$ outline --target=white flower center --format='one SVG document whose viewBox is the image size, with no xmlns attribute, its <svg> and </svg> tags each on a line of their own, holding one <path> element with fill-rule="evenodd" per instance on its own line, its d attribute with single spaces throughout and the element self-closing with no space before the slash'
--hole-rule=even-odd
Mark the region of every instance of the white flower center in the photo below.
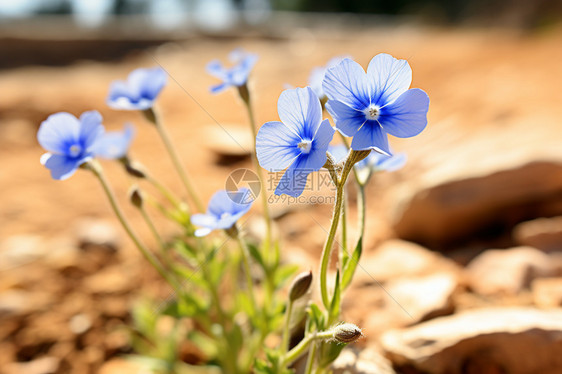
<svg viewBox="0 0 562 374">
<path fill-rule="evenodd" d="M 377 120 L 380 114 L 380 108 L 376 105 L 372 104 L 364 110 L 364 112 L 366 119 L 371 120 Z"/>
<path fill-rule="evenodd" d="M 312 141 L 310 140 L 302 140 L 302 141 L 298 143 L 298 147 L 301 151 L 302 153 L 306 154 L 310 153 L 311 149 Z"/>
<path fill-rule="evenodd" d="M 69 148 L 69 152 L 71 157 L 77 157 L 82 151 L 82 147 L 76 143 Z"/>
</svg>

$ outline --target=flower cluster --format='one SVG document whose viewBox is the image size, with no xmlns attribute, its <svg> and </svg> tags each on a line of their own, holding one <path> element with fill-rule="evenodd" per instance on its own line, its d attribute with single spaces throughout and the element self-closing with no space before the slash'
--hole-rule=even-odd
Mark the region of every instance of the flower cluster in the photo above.
<svg viewBox="0 0 562 374">
<path fill-rule="evenodd" d="M 211 61 L 207 66 L 207 72 L 222 81 L 222 82 L 211 87 L 210 90 L 214 95 L 225 90 L 229 87 L 240 87 L 246 84 L 251 71 L 258 59 L 257 55 L 246 52 L 240 49 L 237 49 L 230 53 L 229 59 L 233 64 L 233 66 L 229 68 L 224 67 L 220 61 L 216 60 Z"/>
<path fill-rule="evenodd" d="M 351 149 L 355 151 L 366 150 L 377 151 L 361 163 L 357 168 L 395 170 L 403 165 L 405 157 L 401 156 L 391 157 L 387 134 L 403 138 L 415 136 L 426 127 L 429 98 L 422 89 L 409 89 L 412 78 L 411 68 L 405 60 L 398 60 L 387 54 L 379 54 L 372 59 L 366 72 L 355 62 L 346 58 L 323 72 L 322 93 L 328 97 L 326 107 L 335 122 L 335 128 L 345 136 L 352 137 Z M 269 122 L 263 125 L 257 136 L 256 143 L 257 156 L 261 166 L 272 171 L 287 169 L 275 192 L 278 195 L 284 193 L 294 197 L 302 193 L 306 179 L 301 177 L 298 183 L 286 183 L 288 178 L 294 180 L 299 170 L 319 170 L 326 161 L 325 153 L 333 135 L 328 120 L 322 121 L 322 112 L 318 99 L 312 98 L 313 90 L 309 87 L 303 89 L 286 90 L 279 96 L 278 111 L 282 122 Z M 284 188 L 287 184 L 295 188 Z"/>
</svg>

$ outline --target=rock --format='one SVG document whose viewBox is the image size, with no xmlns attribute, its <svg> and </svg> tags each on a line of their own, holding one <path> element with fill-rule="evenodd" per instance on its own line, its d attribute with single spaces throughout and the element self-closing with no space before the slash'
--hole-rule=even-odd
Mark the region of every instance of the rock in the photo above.
<svg viewBox="0 0 562 374">
<path fill-rule="evenodd" d="M 462 128 L 451 125 L 444 131 L 430 131 L 408 151 L 409 160 L 415 160 L 409 168 L 408 179 L 394 188 L 389 199 L 394 199 L 393 226 L 399 237 L 428 245 L 432 248 L 444 247 L 453 242 L 476 238 L 481 233 L 488 233 L 510 227 L 531 217 L 562 215 L 560 196 L 562 192 L 562 148 L 552 135 L 558 131 L 558 125 L 551 121 L 537 122 L 537 118 L 523 118 L 509 123 L 488 123 L 485 131 L 474 130 L 471 126 Z M 529 132 L 529 123 L 537 124 Z"/>
<path fill-rule="evenodd" d="M 419 276 L 432 274 L 437 271 L 442 272 L 458 273 L 460 271 L 457 265 L 453 262 L 437 253 L 416 244 L 410 242 L 399 240 L 388 240 L 383 243 L 373 251 L 368 252 L 364 252 L 356 271 L 356 275 L 353 282 L 359 285 L 375 285 L 379 282 L 383 282 L 400 277 L 411 276 Z"/>
<path fill-rule="evenodd" d="M 526 374 L 530 373 L 553 374 L 562 373 L 562 310 L 539 310 L 531 308 L 507 307 L 503 308 L 490 308 L 466 311 L 452 316 L 438 318 L 409 328 L 389 331 L 381 337 L 381 344 L 386 356 L 390 359 L 397 370 L 405 370 L 409 373 L 453 374 L 470 373 L 495 373 Z"/>
<path fill-rule="evenodd" d="M 69 322 L 69 327 L 71 331 L 75 334 L 79 335 L 84 333 L 89 330 L 92 326 L 92 322 L 91 318 L 87 315 L 82 313 L 83 314 L 78 314 L 72 317 Z"/>
<path fill-rule="evenodd" d="M 33 292 L 17 290 L 8 290 L 0 294 L 0 317 L 8 315 L 26 315 L 40 311 L 52 303 L 52 298 L 53 296 L 47 293 L 39 292 Z"/>
<path fill-rule="evenodd" d="M 479 255 L 470 262 L 466 269 L 468 282 L 471 289 L 479 294 L 488 296 L 498 294 L 513 295 L 530 286 L 531 281 L 536 278 L 554 276 L 556 271 L 548 255 L 536 249 L 529 247 L 515 247 L 517 248 L 506 249 L 488 250 Z"/>
<path fill-rule="evenodd" d="M 8 364 L 4 369 L 6 374 L 52 374 L 58 372 L 60 361 L 57 357 L 46 357 L 38 358 L 28 362 L 17 362 Z"/>
<path fill-rule="evenodd" d="M 214 125 L 204 127 L 205 138 L 210 140 L 206 145 L 217 157 L 218 164 L 225 165 L 246 159 L 252 154 L 254 147 L 254 142 L 251 131 L 248 127 L 222 124 L 220 126 Z"/>
<path fill-rule="evenodd" d="M 86 250 L 95 248 L 104 249 L 110 252 L 116 252 L 119 247 L 120 241 L 120 233 L 115 226 L 115 225 L 105 220 L 90 218 L 83 218 L 76 223 L 75 230 L 77 240 L 79 244 L 79 247 Z"/>
<path fill-rule="evenodd" d="M 562 216 L 559 216 L 551 218 L 541 218 L 530 221 L 523 222 L 519 224 L 514 228 L 513 233 L 514 240 L 520 245 L 531 246 L 546 252 L 557 251 L 562 251 Z"/>
<path fill-rule="evenodd" d="M 544 278 L 536 279 L 532 282 L 531 287 L 534 301 L 537 306 L 544 308 L 562 307 L 562 277 L 557 277 L 553 278 Z"/>
<path fill-rule="evenodd" d="M 96 294 L 125 293 L 135 287 L 135 280 L 120 266 L 113 266 L 104 269 L 86 278 L 83 283 L 84 291 Z"/>
<path fill-rule="evenodd" d="M 35 235 L 21 235 L 9 237 L 0 243 L 0 270 L 6 270 L 20 266 L 38 260 L 43 257 L 44 257 L 47 251 L 43 238 Z"/>
<path fill-rule="evenodd" d="M 333 362 L 331 367 L 333 374 L 396 374 L 389 361 L 382 355 L 380 351 L 372 347 L 369 347 L 358 352 L 356 350 L 349 348 L 345 348 L 340 354 L 337 359 Z"/>
<path fill-rule="evenodd" d="M 118 359 L 113 359 L 103 364 L 99 370 L 98 374 L 146 374 L 151 371 L 145 368 L 144 368 L 138 363 L 128 360 L 117 358 Z"/>
<path fill-rule="evenodd" d="M 412 324 L 431 319 L 440 316 L 451 314 L 455 308 L 453 302 L 453 295 L 458 286 L 458 278 L 450 273 L 435 273 L 437 274 L 419 277 L 400 278 L 391 281 L 386 284 L 385 289 L 392 298 L 385 298 L 387 308 L 396 316 L 401 316 L 405 324 Z"/>
</svg>

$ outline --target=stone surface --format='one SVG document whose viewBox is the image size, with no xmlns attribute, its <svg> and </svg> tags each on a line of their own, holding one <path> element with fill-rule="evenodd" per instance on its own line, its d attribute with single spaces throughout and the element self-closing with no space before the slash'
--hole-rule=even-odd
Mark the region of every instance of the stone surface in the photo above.
<svg viewBox="0 0 562 374">
<path fill-rule="evenodd" d="M 479 255 L 470 262 L 466 269 L 467 277 L 470 288 L 477 293 L 484 295 L 493 295 L 500 294 L 513 295 L 530 286 L 531 281 L 536 278 L 553 276 L 556 274 L 556 270 L 548 255 L 534 248 L 528 247 L 515 247 L 517 248 L 505 249 L 488 250 Z"/>
<path fill-rule="evenodd" d="M 516 242 L 521 245 L 531 246 L 546 252 L 557 251 L 562 251 L 562 216 L 559 216 L 551 218 L 541 218 L 520 223 L 513 229 L 513 237 Z"/>
<path fill-rule="evenodd" d="M 397 201 L 393 215 L 394 228 L 399 237 L 422 243 L 431 247 L 445 246 L 449 243 L 474 238 L 480 234 L 511 227 L 517 223 L 533 217 L 562 215 L 562 205 L 559 197 L 562 191 L 562 149 L 552 135 L 556 130 L 556 124 L 538 122 L 538 118 L 520 118 L 504 123 L 490 123 L 485 131 L 474 131 L 469 127 L 457 129 L 452 126 L 440 134 L 434 133 L 408 154 L 409 159 L 419 159 L 418 166 L 403 183 L 393 190 L 393 196 Z M 529 121 L 537 125 L 529 132 Z"/>
<path fill-rule="evenodd" d="M 0 270 L 8 270 L 43 258 L 47 254 L 47 249 L 44 243 L 44 239 L 39 236 L 33 235 L 19 235 L 17 236 L 12 236 L 7 238 L 0 243 Z"/>
<path fill-rule="evenodd" d="M 364 252 L 359 266 L 356 271 L 356 275 L 353 282 L 359 285 L 372 285 L 378 282 L 383 282 L 400 277 L 411 276 L 419 276 L 431 274 L 437 271 L 446 272 L 457 273 L 459 270 L 458 266 L 450 260 L 435 252 L 414 243 L 400 240 L 388 240 L 383 243 L 374 250 Z"/>
<path fill-rule="evenodd" d="M 455 291 L 459 287 L 457 277 L 449 273 L 438 273 L 430 275 L 417 277 L 401 278 L 388 282 L 385 287 L 389 295 L 392 295 L 392 299 L 385 298 L 386 307 L 392 313 L 401 317 L 406 325 L 411 324 L 441 316 L 450 314 L 454 311 L 453 296 Z"/>
<path fill-rule="evenodd" d="M 558 307 L 562 307 L 562 277 L 555 277 L 553 278 L 544 278 L 536 279 L 532 282 L 531 287 L 534 301 L 537 306 L 545 308 Z"/>
<path fill-rule="evenodd" d="M 148 369 L 143 369 L 142 366 L 132 361 L 118 358 L 108 361 L 103 364 L 98 373 L 101 374 L 142 374 L 149 373 Z"/>
<path fill-rule="evenodd" d="M 468 373 L 495 373 L 526 374 L 530 373 L 553 374 L 562 372 L 562 315 L 561 309 L 545 311 L 528 308 L 507 307 L 471 310 L 450 316 L 435 319 L 410 328 L 389 331 L 382 336 L 381 343 L 385 354 L 398 370 L 403 369 L 410 373 L 455 374 Z"/>
<path fill-rule="evenodd" d="M 338 357 L 333 363 L 331 367 L 334 374 L 396 374 L 389 361 L 381 353 L 378 349 L 371 347 L 358 351 L 350 347 L 344 349 Z"/>
<path fill-rule="evenodd" d="M 34 360 L 27 362 L 17 362 L 8 364 L 6 368 L 4 368 L 6 374 L 53 374 L 58 372 L 60 361 L 57 357 L 46 357 L 38 358 Z"/>
<path fill-rule="evenodd" d="M 75 235 L 80 248 L 84 249 L 99 248 L 114 252 L 119 248 L 120 242 L 120 234 L 115 225 L 106 220 L 90 218 L 83 218 L 75 223 Z"/>
<path fill-rule="evenodd" d="M 205 138 L 209 140 L 205 145 L 219 157 L 248 157 L 250 156 L 254 146 L 251 132 L 247 125 L 239 125 L 225 124 L 221 123 L 219 128 L 216 124 L 204 127 L 205 134 Z"/>
</svg>

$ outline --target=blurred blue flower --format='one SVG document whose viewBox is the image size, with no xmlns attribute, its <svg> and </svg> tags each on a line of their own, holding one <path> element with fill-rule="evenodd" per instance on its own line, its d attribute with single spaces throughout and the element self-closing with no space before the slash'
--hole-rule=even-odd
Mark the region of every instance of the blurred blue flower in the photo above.
<svg viewBox="0 0 562 374">
<path fill-rule="evenodd" d="M 191 223 L 197 226 L 203 226 L 195 231 L 195 236 L 201 237 L 209 234 L 212 230 L 221 229 L 230 229 L 250 208 L 252 199 L 248 199 L 247 196 L 252 193 L 246 188 L 242 188 L 236 192 L 221 190 L 215 193 L 211 198 L 208 205 L 207 212 L 203 214 L 193 214 L 191 217 Z"/>
<path fill-rule="evenodd" d="M 335 132 L 327 119 L 322 122 L 322 111 L 320 102 L 310 87 L 285 90 L 280 96 L 278 102 L 278 111 L 281 122 L 267 122 L 260 129 L 256 138 L 256 150 L 258 161 L 262 167 L 271 171 L 280 171 L 287 168 L 275 191 L 276 195 L 286 194 L 295 197 L 301 195 L 306 185 L 308 174 L 321 168 L 327 160 L 326 152 Z"/>
<path fill-rule="evenodd" d="M 419 134 L 427 125 L 427 113 L 430 99 L 422 89 L 409 89 L 412 78 L 411 68 L 406 60 L 398 60 L 387 54 L 379 54 L 370 61 L 366 74 L 360 65 L 349 59 L 345 59 L 336 66 L 327 70 L 323 83 L 323 88 L 329 100 L 325 106 L 334 119 L 336 128 L 344 135 L 353 137 L 351 148 L 355 150 L 363 150 L 371 149 L 390 155 L 387 134 L 402 138 L 412 137 Z"/>
<path fill-rule="evenodd" d="M 98 139 L 93 147 L 93 152 L 95 156 L 107 159 L 118 159 L 126 156 L 135 133 L 135 130 L 133 124 L 126 124 L 123 131 L 106 132 Z"/>
<path fill-rule="evenodd" d="M 308 84 L 316 94 L 321 101 L 326 97 L 322 85 L 326 71 L 330 68 L 335 66 L 339 63 L 344 59 L 350 56 L 337 56 L 330 59 L 326 65 L 321 67 L 317 67 L 312 70 L 309 76 Z"/>
<path fill-rule="evenodd" d="M 107 104 L 114 109 L 123 110 L 145 110 L 153 107 L 155 100 L 165 85 L 167 80 L 167 73 L 159 67 L 149 68 L 144 68 L 136 69 L 130 73 L 126 81 L 115 81 L 111 83 L 109 94 L 107 98 Z"/>
<path fill-rule="evenodd" d="M 207 66 L 207 72 L 211 75 L 221 80 L 222 83 L 210 87 L 211 93 L 215 94 L 219 93 L 232 86 L 237 87 L 245 85 L 247 81 L 252 68 L 258 60 L 258 56 L 254 54 L 248 53 L 239 48 L 230 53 L 229 58 L 230 62 L 234 64 L 232 67 L 228 68 L 224 67 L 220 61 L 216 60 L 211 61 Z"/>
<path fill-rule="evenodd" d="M 81 164 L 91 159 L 95 156 L 93 149 L 96 143 L 103 134 L 104 130 L 102 123 L 102 118 L 98 111 L 86 111 L 78 119 L 70 113 L 62 112 L 50 115 L 40 126 L 37 135 L 38 142 L 48 153 L 43 154 L 40 160 L 41 164 L 49 169 L 53 178 L 59 180 L 63 180 L 69 178 Z"/>
<path fill-rule="evenodd" d="M 407 160 L 406 154 L 402 153 L 393 154 L 390 156 L 373 151 L 364 159 L 358 162 L 354 165 L 360 184 L 366 184 L 373 172 L 386 171 L 390 172 L 395 171 L 403 167 Z M 336 163 L 342 162 L 346 158 L 349 153 L 347 147 L 343 144 L 329 146 L 329 151 L 336 161 Z"/>
</svg>

